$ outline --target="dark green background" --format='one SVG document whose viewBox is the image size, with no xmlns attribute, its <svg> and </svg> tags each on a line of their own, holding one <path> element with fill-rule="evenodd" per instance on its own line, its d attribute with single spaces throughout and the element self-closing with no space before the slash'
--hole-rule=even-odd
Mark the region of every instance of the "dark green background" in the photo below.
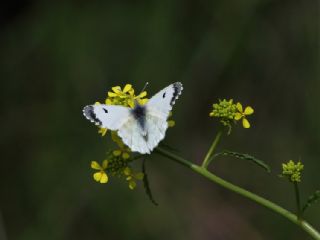
<svg viewBox="0 0 320 240">
<path fill-rule="evenodd" d="M 0 240 L 113 239 L 212 239 L 218 240 L 245 239 L 310 239 L 305 233 L 287 220 L 254 203 L 205 180 L 179 165 L 161 157 L 153 155 L 148 159 L 148 172 L 155 198 L 160 204 L 157 208 L 149 202 L 141 185 L 134 191 L 129 190 L 125 182 L 112 178 L 107 186 L 93 182 L 90 161 L 104 159 L 106 150 L 112 145 L 108 140 L 97 135 L 95 127 L 82 116 L 82 107 L 98 100 L 103 101 L 110 87 L 130 83 L 139 91 L 148 80 L 149 96 L 174 81 L 182 81 L 185 90 L 173 109 L 177 127 L 168 130 L 165 142 L 178 149 L 183 156 L 199 164 L 218 129 L 218 124 L 208 116 L 213 102 L 220 98 L 231 98 L 254 107 L 256 113 L 250 117 L 252 129 L 235 128 L 231 136 L 223 138 L 219 148 L 250 153 L 269 163 L 273 170 L 271 175 L 250 163 L 234 159 L 222 158 L 214 163 L 213 170 L 219 175 L 294 211 L 293 186 L 278 177 L 282 161 L 301 159 L 305 165 L 301 193 L 303 199 L 320 187 L 320 119 L 319 96 L 320 90 L 319 67 L 319 2 L 315 0 L 305 1 L 288 0 L 174 1 L 157 1 L 64 1 L 52 3 L 45 1 L 9 1 L 1 7 L 0 57 L 1 103 L 0 232 Z M 320 204 L 306 212 L 306 218 L 320 230 Z"/>
</svg>

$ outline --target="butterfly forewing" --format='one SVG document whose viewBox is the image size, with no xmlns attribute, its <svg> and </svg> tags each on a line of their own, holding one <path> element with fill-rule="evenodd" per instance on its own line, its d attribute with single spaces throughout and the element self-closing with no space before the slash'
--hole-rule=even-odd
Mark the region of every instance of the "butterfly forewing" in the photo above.
<svg viewBox="0 0 320 240">
<path fill-rule="evenodd" d="M 110 129 L 111 130 L 117 130 L 129 119 L 130 115 L 130 109 L 126 107 L 120 106 L 108 105 L 102 104 L 99 104 L 95 105 L 89 105 L 85 107 L 84 106 L 83 112 L 85 117 L 92 122 L 101 127 Z"/>
<path fill-rule="evenodd" d="M 172 110 L 172 106 L 174 105 L 175 101 L 179 96 L 180 95 L 183 88 L 181 82 L 177 82 L 172 84 L 160 91 L 149 100 L 146 106 L 150 114 L 157 115 L 162 118 L 167 119 L 168 116 L 170 111 Z"/>
</svg>

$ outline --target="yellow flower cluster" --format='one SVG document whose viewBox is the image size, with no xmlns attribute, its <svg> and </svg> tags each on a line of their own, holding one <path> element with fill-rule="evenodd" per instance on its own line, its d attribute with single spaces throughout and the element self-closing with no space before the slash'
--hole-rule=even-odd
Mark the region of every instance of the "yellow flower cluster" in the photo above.
<svg viewBox="0 0 320 240">
<path fill-rule="evenodd" d="M 136 96 L 131 84 L 126 84 L 123 89 L 119 86 L 112 87 L 112 91 L 108 91 L 108 96 L 105 102 L 105 104 L 110 105 L 120 105 L 132 108 L 134 108 L 134 107 L 137 101 L 140 105 L 144 105 L 148 100 L 146 97 L 147 93 L 146 91 L 141 92 L 140 94 Z"/>
<path fill-rule="evenodd" d="M 250 128 L 250 124 L 248 120 L 247 121 L 247 116 L 248 116 L 254 113 L 254 111 L 252 107 L 248 106 L 243 110 L 243 106 L 239 102 L 235 104 L 232 99 L 228 100 L 224 99 L 223 100 L 219 100 L 219 103 L 214 103 L 212 112 L 210 112 L 209 116 L 219 118 L 221 123 L 225 126 L 228 126 L 230 130 L 231 129 L 231 125 L 234 121 L 238 121 L 242 120 L 242 126 L 245 128 Z"/>
<path fill-rule="evenodd" d="M 304 168 L 304 165 L 299 161 L 296 163 L 295 164 L 293 160 L 291 160 L 287 162 L 282 164 L 282 175 L 288 177 L 289 181 L 294 182 L 301 182 L 301 173 Z"/>
</svg>

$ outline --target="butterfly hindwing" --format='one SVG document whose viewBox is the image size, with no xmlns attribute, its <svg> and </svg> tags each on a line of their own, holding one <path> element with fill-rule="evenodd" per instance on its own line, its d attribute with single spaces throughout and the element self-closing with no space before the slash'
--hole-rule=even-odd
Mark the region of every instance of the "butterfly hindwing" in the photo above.
<svg viewBox="0 0 320 240">
<path fill-rule="evenodd" d="M 166 120 L 150 114 L 146 116 L 146 141 L 149 149 L 151 150 L 155 148 L 158 144 L 165 136 L 166 129 L 168 128 L 168 124 Z"/>
<path fill-rule="evenodd" d="M 141 127 L 137 121 L 133 118 L 129 120 L 119 129 L 118 134 L 126 145 L 134 152 L 139 152 L 143 154 L 151 152 L 165 136 L 165 132 L 168 126 L 167 121 L 152 115 L 147 115 L 146 118 L 145 128 L 142 132 Z"/>
<path fill-rule="evenodd" d="M 145 137 L 142 133 L 141 127 L 136 119 L 132 118 L 133 119 L 130 118 L 127 122 L 123 124 L 123 126 L 119 129 L 118 134 L 126 145 L 134 152 L 139 152 L 143 154 L 148 153 L 150 153 L 150 150 L 147 144 Z"/>
<path fill-rule="evenodd" d="M 101 104 L 97 104 L 95 105 L 89 105 L 85 107 L 84 106 L 83 112 L 84 116 L 89 120 L 97 125 L 101 127 L 110 129 L 111 130 L 117 130 L 129 119 L 130 115 L 130 109 L 126 107 L 120 106 L 109 105 Z"/>
</svg>

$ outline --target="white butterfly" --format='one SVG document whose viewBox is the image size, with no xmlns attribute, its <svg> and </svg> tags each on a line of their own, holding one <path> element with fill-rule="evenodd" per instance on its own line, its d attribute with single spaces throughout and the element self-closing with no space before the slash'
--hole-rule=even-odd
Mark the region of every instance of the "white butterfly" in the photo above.
<svg viewBox="0 0 320 240">
<path fill-rule="evenodd" d="M 183 88 L 181 82 L 176 82 L 163 89 L 155 95 L 144 105 L 140 105 L 136 103 L 135 108 L 131 108 L 120 106 L 100 104 L 98 105 L 89 105 L 83 108 L 83 113 L 86 118 L 97 125 L 101 127 L 116 131 L 123 141 L 132 151 L 144 154 L 152 151 L 165 136 L 166 129 L 168 128 L 167 119 L 176 99 L 179 97 Z"/>
</svg>

